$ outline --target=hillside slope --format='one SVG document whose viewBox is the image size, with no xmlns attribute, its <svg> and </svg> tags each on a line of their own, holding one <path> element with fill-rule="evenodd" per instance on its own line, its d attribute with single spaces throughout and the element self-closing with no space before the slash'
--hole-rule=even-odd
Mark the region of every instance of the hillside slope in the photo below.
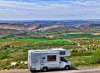
<svg viewBox="0 0 100 73">
<path fill-rule="evenodd" d="M 24 31 L 28 30 L 32 30 L 37 28 L 38 26 L 39 28 L 39 24 L 33 25 L 23 25 L 11 24 L 0 24 L 0 29 L 8 29 L 21 30 L 26 30 Z"/>
<path fill-rule="evenodd" d="M 100 29 L 100 24 L 86 24 L 84 25 L 80 25 L 76 26 L 76 28 L 81 29 Z"/>
<path fill-rule="evenodd" d="M 57 25 L 53 25 L 55 26 L 47 27 L 46 27 L 38 29 L 38 31 L 66 31 L 75 29 L 79 29 L 78 28 L 69 26 L 65 26 Z"/>
</svg>

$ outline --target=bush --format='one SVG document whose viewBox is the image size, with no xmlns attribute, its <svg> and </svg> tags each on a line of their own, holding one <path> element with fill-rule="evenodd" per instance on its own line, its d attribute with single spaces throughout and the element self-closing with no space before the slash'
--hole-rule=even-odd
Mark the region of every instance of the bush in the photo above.
<svg viewBox="0 0 100 73">
<path fill-rule="evenodd" d="M 79 51 L 74 49 L 70 52 L 73 53 L 73 52 L 77 52 Z"/>
<path fill-rule="evenodd" d="M 91 62 L 92 60 L 91 64 L 100 64 L 100 52 L 98 52 L 94 53 L 94 54 L 91 58 Z"/>
<path fill-rule="evenodd" d="M 73 50 L 73 52 L 71 52 L 71 56 L 89 56 L 93 54 L 92 52 L 88 51 L 81 51 Z"/>
<path fill-rule="evenodd" d="M 14 48 L 14 46 L 11 47 Z"/>
<path fill-rule="evenodd" d="M 9 45 L 5 45 L 4 48 L 5 49 L 10 48 L 10 46 Z"/>
<path fill-rule="evenodd" d="M 14 34 L 10 34 L 8 35 L 4 35 L 6 36 L 2 37 L 2 39 L 11 38 L 17 36 Z"/>
<path fill-rule="evenodd" d="M 7 57 L 7 54 L 0 54 L 0 59 L 3 59 Z"/>
</svg>

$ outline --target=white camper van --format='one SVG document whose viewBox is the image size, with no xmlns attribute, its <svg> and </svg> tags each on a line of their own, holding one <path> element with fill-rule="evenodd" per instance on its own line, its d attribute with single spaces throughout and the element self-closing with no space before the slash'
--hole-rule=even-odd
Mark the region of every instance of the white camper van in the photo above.
<svg viewBox="0 0 100 73">
<path fill-rule="evenodd" d="M 28 66 L 30 70 L 30 71 L 39 70 L 43 70 L 45 72 L 49 69 L 56 69 L 57 68 L 62 69 L 66 69 L 67 70 L 71 68 L 71 62 L 69 62 L 66 58 L 65 60 L 65 56 L 70 56 L 71 55 L 69 51 L 61 48 L 54 48 L 56 49 L 52 49 L 40 50 L 29 50 L 28 53 Z"/>
</svg>

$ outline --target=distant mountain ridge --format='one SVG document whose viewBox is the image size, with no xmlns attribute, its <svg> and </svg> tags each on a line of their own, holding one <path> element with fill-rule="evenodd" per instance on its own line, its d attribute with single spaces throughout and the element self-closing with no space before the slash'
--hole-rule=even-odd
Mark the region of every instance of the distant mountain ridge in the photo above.
<svg viewBox="0 0 100 73">
<path fill-rule="evenodd" d="M 47 26 L 61 25 L 64 26 L 75 26 L 73 27 L 80 25 L 88 24 L 92 24 L 97 23 L 95 24 L 100 24 L 100 20 L 39 20 L 35 21 L 29 20 L 31 21 L 0 21 L 1 24 L 17 24 L 22 25 L 27 24 L 28 25 L 39 24 Z"/>
<path fill-rule="evenodd" d="M 8 23 L 10 24 L 0 24 L 0 35 L 14 34 L 18 34 L 22 33 L 27 32 L 42 31 L 80 31 L 84 29 L 85 30 L 91 30 L 96 29 L 100 29 L 100 24 L 99 24 L 93 23 L 95 24 L 91 23 L 93 24 L 89 24 L 74 26 L 70 26 L 56 25 L 50 26 L 43 24 L 30 24 L 32 25 L 24 24 L 11 23 L 13 24 Z"/>
</svg>

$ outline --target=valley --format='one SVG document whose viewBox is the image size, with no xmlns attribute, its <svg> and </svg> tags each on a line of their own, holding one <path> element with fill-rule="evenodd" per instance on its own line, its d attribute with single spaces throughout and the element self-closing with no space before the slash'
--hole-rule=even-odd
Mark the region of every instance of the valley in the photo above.
<svg viewBox="0 0 100 73">
<path fill-rule="evenodd" d="M 14 23 L 4 24 L 0 24 L 0 70 L 11 69 L 26 69 L 28 68 L 27 65 L 21 63 L 21 61 L 27 61 L 27 51 L 31 49 L 40 49 L 57 48 L 63 48 L 68 50 L 71 52 L 71 56 L 70 57 L 66 57 L 72 64 L 73 67 L 86 66 L 100 66 L 100 57 L 99 59 L 100 53 L 100 24 L 95 23 L 80 25 L 74 26 L 70 26 L 58 25 L 60 24 L 50 26 L 43 24 L 29 24 L 31 25 L 25 24 L 21 24 L 21 21 L 20 24 Z M 18 62 L 18 64 L 14 66 L 11 66 L 11 62 Z"/>
</svg>

